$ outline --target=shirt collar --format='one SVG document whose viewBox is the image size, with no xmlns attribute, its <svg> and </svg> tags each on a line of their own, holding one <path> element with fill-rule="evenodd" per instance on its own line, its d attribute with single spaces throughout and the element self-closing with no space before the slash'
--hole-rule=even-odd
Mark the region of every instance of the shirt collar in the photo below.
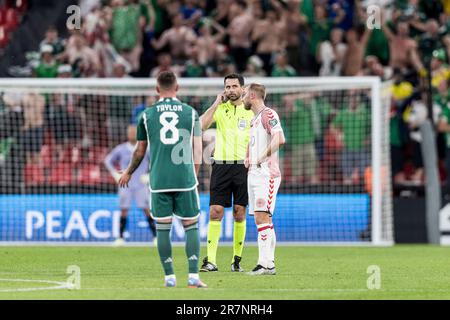
<svg viewBox="0 0 450 320">
<path fill-rule="evenodd" d="M 170 97 L 166 98 L 161 98 L 157 101 L 160 102 L 161 102 L 165 100 L 165 99 L 169 99 L 174 100 L 180 102 L 180 100 L 176 97 Z"/>
</svg>

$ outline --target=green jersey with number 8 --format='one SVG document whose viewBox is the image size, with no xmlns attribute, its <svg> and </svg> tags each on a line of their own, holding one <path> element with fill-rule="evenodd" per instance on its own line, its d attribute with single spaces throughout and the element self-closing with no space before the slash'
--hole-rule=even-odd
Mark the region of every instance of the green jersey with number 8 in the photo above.
<svg viewBox="0 0 450 320">
<path fill-rule="evenodd" d="M 152 106 L 144 111 L 140 118 L 137 130 L 137 141 L 147 140 L 150 148 L 150 189 L 152 193 L 165 192 L 173 192 L 194 190 L 198 184 L 197 178 L 195 172 L 193 156 L 193 136 L 201 136 L 201 127 L 198 114 L 192 107 L 180 101 L 176 98 L 162 98 Z"/>
</svg>

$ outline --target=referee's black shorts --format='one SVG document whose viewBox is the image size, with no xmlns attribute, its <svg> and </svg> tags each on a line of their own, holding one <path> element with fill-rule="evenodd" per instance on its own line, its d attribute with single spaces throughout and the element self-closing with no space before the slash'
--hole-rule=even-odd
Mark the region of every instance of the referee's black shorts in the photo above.
<svg viewBox="0 0 450 320">
<path fill-rule="evenodd" d="M 233 198 L 233 205 L 240 205 L 246 207 L 248 204 L 247 176 L 248 170 L 243 163 L 221 163 L 213 162 L 210 185 L 210 205 L 219 205 L 225 207 L 231 207 Z"/>
</svg>

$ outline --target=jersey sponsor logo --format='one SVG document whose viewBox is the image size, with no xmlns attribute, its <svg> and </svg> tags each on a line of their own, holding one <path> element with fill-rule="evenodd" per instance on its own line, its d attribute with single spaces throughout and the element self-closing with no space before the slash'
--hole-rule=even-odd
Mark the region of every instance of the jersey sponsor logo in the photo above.
<svg viewBox="0 0 450 320">
<path fill-rule="evenodd" d="M 278 123 L 277 119 L 273 119 L 269 121 L 270 126 L 273 128 L 278 124 Z"/>
<path fill-rule="evenodd" d="M 241 130 L 245 130 L 247 126 L 247 121 L 244 119 L 239 119 L 238 122 L 238 128 Z"/>
</svg>

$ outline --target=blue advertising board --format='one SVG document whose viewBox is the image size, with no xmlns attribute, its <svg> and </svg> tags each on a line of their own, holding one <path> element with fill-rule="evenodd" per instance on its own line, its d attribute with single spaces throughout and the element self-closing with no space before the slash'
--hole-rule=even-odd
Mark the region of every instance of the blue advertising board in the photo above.
<svg viewBox="0 0 450 320">
<path fill-rule="evenodd" d="M 120 216 L 117 196 L 113 194 L 98 194 L 78 195 L 0 195 L 0 241 L 67 242 L 104 242 L 113 241 L 118 235 Z M 366 229 L 370 220 L 370 200 L 368 195 L 354 194 L 289 195 L 281 194 L 277 197 L 276 209 L 273 218 L 278 242 L 339 241 L 360 241 L 359 234 Z M 129 215 L 126 237 L 129 242 L 147 242 L 152 240 L 144 214 L 138 208 L 132 208 Z M 199 221 L 201 241 L 206 241 L 209 206 L 209 195 L 200 195 L 201 215 Z M 233 221 L 231 209 L 227 209 L 223 220 L 221 241 L 232 241 L 233 233 Z M 248 215 L 246 241 L 257 241 L 257 232 L 253 217 Z M 184 231 L 178 220 L 174 224 L 172 235 L 173 241 L 184 241 Z"/>
</svg>

